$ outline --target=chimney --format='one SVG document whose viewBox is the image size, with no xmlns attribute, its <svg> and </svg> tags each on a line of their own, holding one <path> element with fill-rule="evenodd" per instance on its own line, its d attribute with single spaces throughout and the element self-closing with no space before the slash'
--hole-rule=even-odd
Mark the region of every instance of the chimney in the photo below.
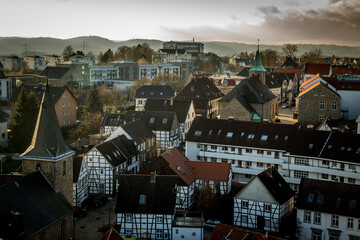
<svg viewBox="0 0 360 240">
<path fill-rule="evenodd" d="M 157 156 L 158 158 L 161 154 L 161 148 L 157 148 Z"/>
<path fill-rule="evenodd" d="M 155 183 L 156 181 L 156 170 L 155 172 L 151 172 L 150 179 L 150 183 Z"/>
</svg>

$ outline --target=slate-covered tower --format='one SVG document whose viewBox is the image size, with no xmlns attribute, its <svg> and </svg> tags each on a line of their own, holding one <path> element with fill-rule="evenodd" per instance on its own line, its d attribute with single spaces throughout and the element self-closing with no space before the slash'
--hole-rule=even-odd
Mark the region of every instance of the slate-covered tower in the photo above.
<svg viewBox="0 0 360 240">
<path fill-rule="evenodd" d="M 38 117 L 31 144 L 25 152 L 21 155 L 22 161 L 22 166 L 23 174 L 26 175 L 35 171 L 38 170 L 42 171 L 46 177 L 56 190 L 60 190 L 71 204 L 73 201 L 73 192 L 72 188 L 73 182 L 73 158 L 74 152 L 65 145 L 57 118 L 48 84 L 47 84 L 44 92 L 39 111 Z"/>
<path fill-rule="evenodd" d="M 249 69 L 249 76 L 257 76 L 265 85 L 266 69 L 263 67 L 260 54 L 259 49 L 259 45 L 258 45 L 255 58 L 254 64 L 253 64 L 252 68 Z"/>
</svg>

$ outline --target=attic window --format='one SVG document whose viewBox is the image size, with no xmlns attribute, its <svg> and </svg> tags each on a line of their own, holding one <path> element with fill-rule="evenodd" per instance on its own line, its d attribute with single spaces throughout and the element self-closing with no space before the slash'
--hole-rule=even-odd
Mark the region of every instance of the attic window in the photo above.
<svg viewBox="0 0 360 240">
<path fill-rule="evenodd" d="M 284 141 L 288 140 L 288 136 L 285 136 L 284 140 L 286 140 Z"/>
<path fill-rule="evenodd" d="M 244 136 L 244 132 L 243 133 L 242 131 L 241 136 Z"/>
<path fill-rule="evenodd" d="M 167 118 L 164 118 L 163 120 L 163 124 L 166 124 L 167 122 Z"/>
<path fill-rule="evenodd" d="M 328 149 L 331 149 L 332 147 L 332 145 L 330 145 L 329 144 Z"/>
<path fill-rule="evenodd" d="M 139 198 L 139 204 L 143 204 L 142 205 L 146 204 L 146 195 L 141 194 Z"/>
<path fill-rule="evenodd" d="M 209 130 L 209 131 L 208 135 L 212 135 L 213 130 Z"/>
<path fill-rule="evenodd" d="M 342 145 L 341 150 L 345 150 L 345 147 L 343 146 Z"/>
<path fill-rule="evenodd" d="M 167 100 L 164 100 L 164 105 L 168 104 L 167 103 Z"/>
<path fill-rule="evenodd" d="M 278 139 L 280 137 L 277 135 L 275 135 L 275 139 Z"/>
<path fill-rule="evenodd" d="M 350 147 L 348 147 L 347 151 L 351 151 L 352 148 Z"/>
<path fill-rule="evenodd" d="M 154 92 L 150 92 L 150 95 L 154 96 Z"/>
<path fill-rule="evenodd" d="M 193 85 L 191 85 L 190 90 L 192 92 L 194 92 L 195 88 L 195 86 Z"/>
<path fill-rule="evenodd" d="M 203 131 L 198 130 L 194 132 L 196 133 L 193 135 L 197 136 L 201 136 L 202 132 Z"/>
<path fill-rule="evenodd" d="M 155 118 L 150 118 L 150 122 L 151 124 L 154 123 Z"/>
<path fill-rule="evenodd" d="M 163 92 L 160 92 L 161 97 L 163 94 Z"/>
<path fill-rule="evenodd" d="M 233 136 L 233 132 L 228 132 L 226 136 L 227 138 L 231 138 Z"/>
<path fill-rule="evenodd" d="M 313 195 L 312 193 L 308 195 L 307 199 L 307 203 L 313 203 L 314 199 L 314 193 Z"/>
<path fill-rule="evenodd" d="M 356 152 L 358 155 L 360 152 L 360 147 L 359 147 Z"/>
<path fill-rule="evenodd" d="M 353 198 L 350 202 L 349 208 L 352 209 L 356 209 L 357 205 L 357 200 L 353 200 Z"/>
<path fill-rule="evenodd" d="M 324 195 L 320 194 L 319 194 L 317 198 L 317 199 L 316 203 L 321 205 L 322 204 L 324 203 Z"/>
<path fill-rule="evenodd" d="M 248 139 L 254 139 L 254 134 L 249 134 L 248 137 Z"/>
<path fill-rule="evenodd" d="M 111 157 L 108 155 L 105 156 L 110 160 L 111 160 Z"/>
<path fill-rule="evenodd" d="M 309 149 L 313 149 L 313 144 L 311 144 L 313 143 L 309 144 Z"/>
<path fill-rule="evenodd" d="M 217 135 L 220 135 L 222 130 L 221 129 L 219 130 L 218 131 Z"/>
<path fill-rule="evenodd" d="M 177 166 L 177 169 L 180 173 L 184 175 L 185 173 L 185 171 L 179 166 Z"/>
<path fill-rule="evenodd" d="M 268 135 L 262 135 L 261 138 L 262 141 L 266 141 L 268 139 Z"/>
</svg>

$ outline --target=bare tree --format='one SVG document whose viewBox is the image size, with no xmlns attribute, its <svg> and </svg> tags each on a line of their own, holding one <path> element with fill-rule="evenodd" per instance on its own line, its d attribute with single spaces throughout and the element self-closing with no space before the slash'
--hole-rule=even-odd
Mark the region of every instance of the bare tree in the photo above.
<svg viewBox="0 0 360 240">
<path fill-rule="evenodd" d="M 321 49 L 316 48 L 309 51 L 310 52 L 305 52 L 303 56 L 301 58 L 301 62 L 304 63 L 321 63 L 322 61 L 322 53 Z"/>
<path fill-rule="evenodd" d="M 298 48 L 297 45 L 293 44 L 285 44 L 282 48 L 282 50 L 283 54 L 287 57 L 293 58 L 295 57 L 295 53 L 298 52 Z"/>
</svg>

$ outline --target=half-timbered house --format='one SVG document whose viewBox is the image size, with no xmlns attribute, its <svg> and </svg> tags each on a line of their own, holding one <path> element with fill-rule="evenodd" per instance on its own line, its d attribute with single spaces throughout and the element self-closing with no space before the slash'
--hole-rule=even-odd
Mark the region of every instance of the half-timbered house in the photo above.
<svg viewBox="0 0 360 240">
<path fill-rule="evenodd" d="M 144 107 L 148 99 L 169 99 L 173 97 L 175 97 L 175 91 L 172 87 L 168 86 L 161 86 L 147 85 L 143 85 L 138 89 L 136 90 L 135 97 L 135 110 L 138 111 L 144 111 Z"/>
<path fill-rule="evenodd" d="M 174 218 L 176 197 L 176 187 L 178 180 L 178 176 L 157 176 L 154 174 L 150 175 L 121 175 L 119 183 L 119 192 L 116 205 L 116 223 L 120 234 L 131 235 L 136 236 L 136 239 L 171 239 L 172 223 Z"/>
<path fill-rule="evenodd" d="M 136 148 L 133 140 L 129 140 L 123 134 L 111 140 L 102 143 L 92 148 L 89 152 L 84 155 L 84 160 L 86 163 L 89 173 L 89 194 L 105 194 L 110 195 L 114 194 L 120 173 L 136 173 L 139 169 L 139 162 L 137 159 Z"/>
<path fill-rule="evenodd" d="M 123 114 L 117 114 L 105 113 L 105 114 L 100 125 L 102 133 L 105 134 L 111 134 L 120 126 L 124 124 L 124 119 L 125 115 Z"/>
<path fill-rule="evenodd" d="M 282 219 L 293 211 L 294 203 L 294 192 L 277 171 L 275 168 L 272 167 L 265 170 L 252 179 L 240 192 L 235 195 L 234 200 L 234 225 L 243 227 L 275 232 L 279 232 L 280 222 Z"/>
<path fill-rule="evenodd" d="M 138 160 L 140 164 L 140 168 L 148 163 L 150 159 L 154 157 L 156 153 L 156 137 L 155 135 L 142 119 L 138 119 L 130 122 L 118 127 L 107 139 L 106 141 L 110 140 L 117 137 L 121 135 L 125 135 L 128 139 L 133 140 L 136 146 L 137 150 Z"/>
<path fill-rule="evenodd" d="M 164 153 L 141 170 L 139 174 L 149 174 L 152 172 L 156 172 L 157 175 L 177 175 L 178 177 L 177 187 L 176 206 L 178 208 L 184 208 L 186 209 L 192 206 L 194 199 L 195 178 L 193 174 L 187 165 L 189 161 L 184 155 L 175 148 L 172 148 Z"/>
<path fill-rule="evenodd" d="M 88 197 L 88 172 L 87 165 L 85 161 L 82 157 L 74 157 L 73 162 L 73 206 L 80 206 L 83 201 Z"/>
<path fill-rule="evenodd" d="M 133 121 L 137 119 L 142 119 L 145 123 L 153 132 L 156 136 L 156 146 L 162 150 L 167 150 L 168 147 L 178 147 L 180 142 L 180 136 L 179 128 L 178 119 L 175 112 L 171 112 L 139 111 L 128 111 L 125 116 L 125 120 L 127 123 Z"/>
</svg>

